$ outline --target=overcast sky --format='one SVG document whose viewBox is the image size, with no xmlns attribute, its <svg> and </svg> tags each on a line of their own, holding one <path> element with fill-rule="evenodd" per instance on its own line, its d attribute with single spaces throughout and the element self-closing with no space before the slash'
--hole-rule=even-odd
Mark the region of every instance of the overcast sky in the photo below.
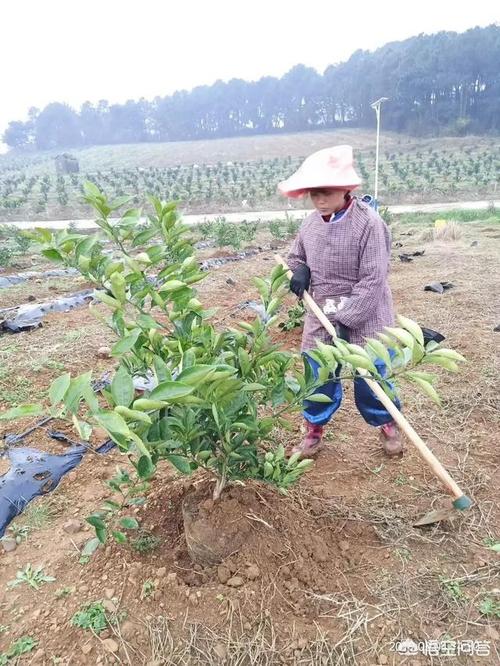
<svg viewBox="0 0 500 666">
<path fill-rule="evenodd" d="M 401 40 L 414 35 L 445 30 L 462 31 L 477 25 L 483 26 L 500 21 L 500 2 L 493 0 L 475 0 L 471 3 L 459 3 L 455 0 L 360 0 L 356 3 L 325 0 L 120 0 L 2 0 L 0 7 L 1 24 L 0 57 L 2 100 L 0 104 L 0 137 L 10 120 L 26 119 L 29 106 L 42 107 L 52 101 L 63 101 L 77 107 L 86 100 L 96 102 L 101 99 L 117 102 L 144 97 L 148 99 L 171 92 L 234 77 L 253 80 L 265 75 L 281 76 L 295 64 L 303 63 L 322 71 L 330 64 L 345 60 L 358 48 L 373 50 L 389 41 Z"/>
</svg>

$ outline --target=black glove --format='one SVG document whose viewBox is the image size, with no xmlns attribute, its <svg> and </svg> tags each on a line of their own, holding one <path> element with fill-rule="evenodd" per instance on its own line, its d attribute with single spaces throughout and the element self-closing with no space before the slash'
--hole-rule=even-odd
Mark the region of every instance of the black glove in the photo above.
<svg viewBox="0 0 500 666">
<path fill-rule="evenodd" d="M 298 298 L 302 298 L 305 291 L 309 289 L 311 278 L 311 273 L 309 267 L 305 264 L 299 264 L 299 266 L 293 271 L 293 275 L 290 281 L 290 289 Z"/>
</svg>

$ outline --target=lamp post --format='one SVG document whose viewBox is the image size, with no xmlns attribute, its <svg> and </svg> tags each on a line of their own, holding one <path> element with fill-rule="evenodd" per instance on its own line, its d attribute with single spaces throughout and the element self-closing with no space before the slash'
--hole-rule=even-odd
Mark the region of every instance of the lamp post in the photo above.
<svg viewBox="0 0 500 666">
<path fill-rule="evenodd" d="M 376 203 L 378 200 L 378 179 L 379 157 L 379 147 L 380 127 L 380 123 L 381 107 L 382 103 L 390 99 L 386 97 L 382 97 L 371 104 L 371 108 L 375 110 L 377 122 L 376 143 L 375 175 L 374 196 Z"/>
</svg>

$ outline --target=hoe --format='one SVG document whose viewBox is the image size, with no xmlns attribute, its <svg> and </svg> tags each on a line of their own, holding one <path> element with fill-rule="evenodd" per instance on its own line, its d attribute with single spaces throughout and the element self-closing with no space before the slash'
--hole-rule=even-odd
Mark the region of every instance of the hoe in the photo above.
<svg viewBox="0 0 500 666">
<path fill-rule="evenodd" d="M 441 482 L 449 494 L 453 497 L 452 506 L 431 511 L 414 523 L 414 526 L 423 526 L 432 524 L 451 517 L 454 509 L 462 511 L 471 507 L 472 502 L 465 494 L 407 420 L 386 394 L 378 383 L 370 378 L 370 373 L 363 369 L 357 369 L 372 391 L 384 406 L 430 468 L 433 473 Z M 331 336 L 333 341 L 337 336 L 336 329 L 306 290 L 303 295 L 303 299 L 307 307 L 317 318 L 325 329 Z M 275 255 L 276 261 L 288 270 L 288 277 L 292 278 L 292 273 L 280 255 Z"/>
</svg>

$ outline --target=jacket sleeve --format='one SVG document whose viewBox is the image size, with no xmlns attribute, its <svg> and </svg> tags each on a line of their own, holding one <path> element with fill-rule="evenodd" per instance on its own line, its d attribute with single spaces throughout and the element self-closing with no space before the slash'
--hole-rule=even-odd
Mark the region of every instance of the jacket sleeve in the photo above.
<svg viewBox="0 0 500 666">
<path fill-rule="evenodd" d="M 287 263 L 292 271 L 296 269 L 298 265 L 302 263 L 306 264 L 307 260 L 303 243 L 302 238 L 302 229 L 300 229 L 296 236 L 294 240 L 291 248 L 287 256 Z"/>
<path fill-rule="evenodd" d="M 361 241 L 359 268 L 359 278 L 343 308 L 334 315 L 334 320 L 351 329 L 356 329 L 370 317 L 380 300 L 386 287 L 390 257 L 390 238 L 388 230 L 381 218 L 373 220 L 373 224 L 369 225 Z"/>
</svg>

